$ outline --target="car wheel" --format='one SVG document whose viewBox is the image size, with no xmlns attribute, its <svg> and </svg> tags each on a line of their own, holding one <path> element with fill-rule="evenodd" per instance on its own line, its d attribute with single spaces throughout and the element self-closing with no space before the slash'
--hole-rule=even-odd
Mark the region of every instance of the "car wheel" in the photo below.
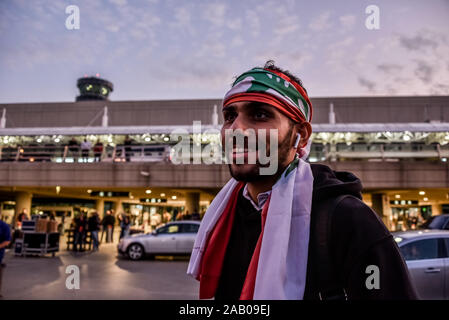
<svg viewBox="0 0 449 320">
<path fill-rule="evenodd" d="M 144 254 L 144 250 L 142 246 L 142 245 L 135 243 L 128 246 L 127 253 L 128 257 L 132 260 L 139 260 L 143 258 Z"/>
</svg>

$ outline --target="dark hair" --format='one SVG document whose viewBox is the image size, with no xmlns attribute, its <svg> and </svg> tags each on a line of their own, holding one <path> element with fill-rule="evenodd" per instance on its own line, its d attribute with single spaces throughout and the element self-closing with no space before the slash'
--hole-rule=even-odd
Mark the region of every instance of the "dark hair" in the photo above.
<svg viewBox="0 0 449 320">
<path fill-rule="evenodd" d="M 303 85 L 301 79 L 291 73 L 287 70 L 284 70 L 275 65 L 275 64 L 274 60 L 268 60 L 265 64 L 263 68 L 266 69 L 275 71 L 280 72 L 284 74 L 301 86 L 307 94 L 307 91 Z"/>
</svg>

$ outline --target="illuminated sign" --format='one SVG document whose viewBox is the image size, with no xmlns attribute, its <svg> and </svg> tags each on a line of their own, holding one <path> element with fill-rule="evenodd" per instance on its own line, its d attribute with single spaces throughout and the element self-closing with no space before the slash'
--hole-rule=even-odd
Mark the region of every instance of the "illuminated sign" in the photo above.
<svg viewBox="0 0 449 320">
<path fill-rule="evenodd" d="M 129 192 L 113 191 L 93 191 L 89 194 L 92 196 L 107 197 L 129 197 L 130 193 Z"/>
<path fill-rule="evenodd" d="M 167 199 L 153 198 L 142 198 L 141 197 L 140 202 L 149 203 L 166 203 L 167 201 Z"/>
<path fill-rule="evenodd" d="M 390 203 L 390 205 L 418 205 L 418 200 L 391 200 Z"/>
</svg>

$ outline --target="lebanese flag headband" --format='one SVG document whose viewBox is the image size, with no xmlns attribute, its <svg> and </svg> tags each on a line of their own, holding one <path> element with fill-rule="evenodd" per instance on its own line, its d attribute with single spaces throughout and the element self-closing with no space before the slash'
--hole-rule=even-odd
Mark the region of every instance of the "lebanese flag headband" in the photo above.
<svg viewBox="0 0 449 320">
<path fill-rule="evenodd" d="M 274 106 L 281 112 L 294 121 L 298 123 L 305 121 L 311 122 L 313 112 L 312 105 L 305 90 L 298 84 L 283 73 L 271 70 L 260 68 L 254 68 L 242 74 L 236 79 L 231 88 L 226 94 L 224 98 L 223 107 L 235 102 L 246 101 L 252 101 L 264 103 Z"/>
</svg>

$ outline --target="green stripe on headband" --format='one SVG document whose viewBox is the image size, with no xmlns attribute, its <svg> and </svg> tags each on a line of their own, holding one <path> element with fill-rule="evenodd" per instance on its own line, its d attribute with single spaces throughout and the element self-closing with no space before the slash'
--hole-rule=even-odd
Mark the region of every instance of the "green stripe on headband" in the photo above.
<svg viewBox="0 0 449 320">
<path fill-rule="evenodd" d="M 245 88 L 243 92 L 267 93 L 275 96 L 281 99 L 287 103 L 297 108 L 303 114 L 304 118 L 310 121 L 310 107 L 304 98 L 294 86 L 294 85 L 275 74 L 267 70 L 260 68 L 254 68 L 240 75 L 233 84 L 233 88 L 243 81 L 247 83 L 248 77 L 251 82 L 250 86 Z"/>
</svg>

